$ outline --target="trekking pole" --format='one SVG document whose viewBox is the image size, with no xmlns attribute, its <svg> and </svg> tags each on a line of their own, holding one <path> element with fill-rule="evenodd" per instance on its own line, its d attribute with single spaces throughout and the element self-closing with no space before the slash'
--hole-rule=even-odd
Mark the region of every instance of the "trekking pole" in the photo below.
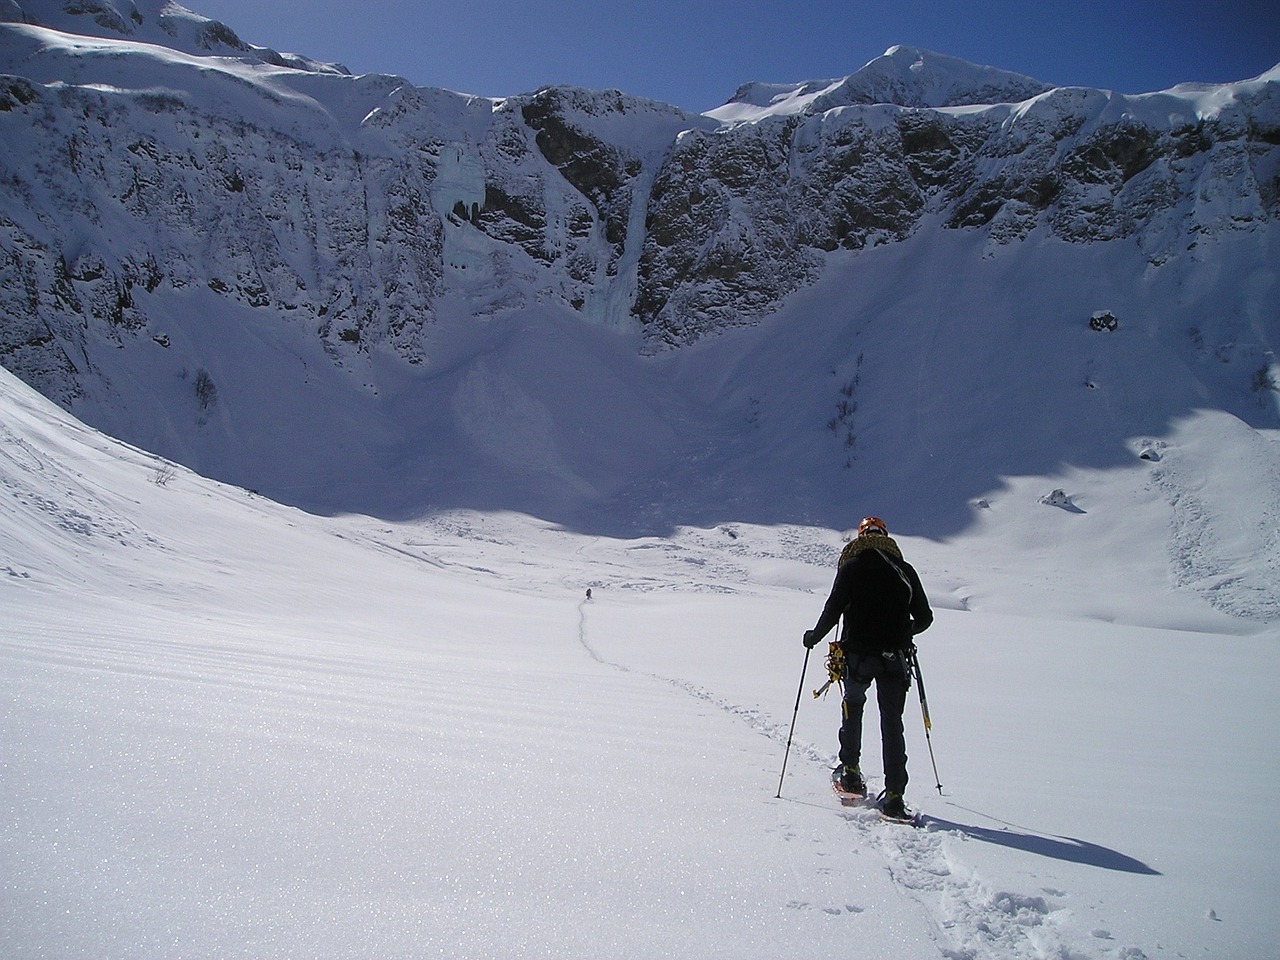
<svg viewBox="0 0 1280 960">
<path fill-rule="evenodd" d="M 930 732 L 932 726 L 927 704 L 927 698 L 917 654 L 913 646 L 910 656 L 919 692 L 922 715 L 927 743 L 935 777 L 936 787 L 941 796 L 943 789 L 938 772 L 931 741 Z"/>
<path fill-rule="evenodd" d="M 790 730 L 786 746 L 778 788 L 777 798 L 781 799 L 781 791 L 793 735 L 804 686 L 804 680 L 811 648 L 807 647 L 804 659 L 798 692 Z"/>
</svg>

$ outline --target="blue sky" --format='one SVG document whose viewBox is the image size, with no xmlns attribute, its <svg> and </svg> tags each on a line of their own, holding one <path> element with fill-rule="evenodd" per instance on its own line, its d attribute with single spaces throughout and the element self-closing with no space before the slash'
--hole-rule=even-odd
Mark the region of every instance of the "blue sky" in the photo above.
<svg viewBox="0 0 1280 960">
<path fill-rule="evenodd" d="M 594 88 L 614 88 L 702 112 L 724 102 L 747 81 L 788 82 L 847 75 L 894 44 L 907 44 L 1027 74 L 1049 83 L 1101 87 L 1129 93 L 1163 89 L 1182 81 L 1219 82 L 1251 78 L 1280 63 L 1280 0 L 1040 0 L 661 0 L 545 0 L 536 3 L 517 0 L 184 0 L 193 11 L 224 21 L 247 42 L 345 64 L 354 72 L 399 73 L 416 84 L 496 97 L 531 91 L 543 85 L 565 83 Z"/>
</svg>

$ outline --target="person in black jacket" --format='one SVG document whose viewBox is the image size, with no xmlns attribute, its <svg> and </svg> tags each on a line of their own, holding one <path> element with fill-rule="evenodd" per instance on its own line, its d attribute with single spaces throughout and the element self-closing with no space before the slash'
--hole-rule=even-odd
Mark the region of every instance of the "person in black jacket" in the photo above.
<svg viewBox="0 0 1280 960">
<path fill-rule="evenodd" d="M 887 816 L 907 817 L 904 795 L 908 780 L 903 715 L 911 678 L 910 657 L 914 635 L 928 628 L 934 616 L 915 568 L 905 561 L 897 544 L 889 537 L 885 522 L 870 516 L 860 523 L 857 537 L 844 547 L 831 593 L 814 628 L 804 633 L 804 645 L 810 649 L 822 640 L 843 615 L 844 623 L 840 644 L 845 661 L 843 719 L 839 735 L 841 764 L 837 776 L 842 790 L 865 795 L 866 785 L 860 771 L 862 720 L 868 688 L 875 681 L 880 718 L 885 787 L 880 807 Z"/>
</svg>

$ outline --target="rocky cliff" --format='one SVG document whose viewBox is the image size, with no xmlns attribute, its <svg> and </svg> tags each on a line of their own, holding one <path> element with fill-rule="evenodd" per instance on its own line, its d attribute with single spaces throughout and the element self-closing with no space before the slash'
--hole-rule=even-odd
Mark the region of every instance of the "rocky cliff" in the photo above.
<svg viewBox="0 0 1280 960">
<path fill-rule="evenodd" d="M 845 80 L 770 89 L 751 85 L 713 115 L 726 125 L 688 135 L 677 141 L 653 189 L 636 314 L 664 342 L 682 343 L 727 324 L 752 322 L 821 269 L 820 252 L 894 242 L 923 229 L 982 231 L 995 244 L 1013 244 L 1039 227 L 1071 243 L 1104 242 L 1135 235 L 1154 262 L 1208 234 L 1270 226 L 1280 213 L 1280 71 L 1245 84 L 1214 88 L 1191 86 L 1137 97 L 1077 88 L 1050 89 L 1036 81 L 899 46 Z"/>
<path fill-rule="evenodd" d="M 425 359 L 428 327 L 442 314 L 484 316 L 535 299 L 560 301 L 599 323 L 641 326 L 652 348 L 683 345 L 727 327 L 755 323 L 822 273 L 827 253 L 899 241 L 919 230 L 981 231 L 995 245 L 1016 243 L 1038 228 L 1076 244 L 1136 236 L 1154 263 L 1208 234 L 1271 227 L 1280 211 L 1280 74 L 1215 89 L 1191 86 L 1142 96 L 1050 87 L 1028 78 L 901 46 L 846 78 L 786 86 L 747 85 L 723 108 L 701 117 L 623 94 L 554 88 L 496 101 L 419 88 L 390 76 L 351 77 L 343 68 L 247 45 L 229 28 L 159 0 L 9 0 L 0 10 L 0 180 L 6 185 L 0 215 L 0 358 L 49 395 L 70 405 L 94 375 L 96 350 L 141 341 L 164 343 L 168 297 L 198 287 L 261 312 L 264 322 L 300 326 L 322 341 L 333 359 L 385 347 L 411 365 Z"/>
</svg>

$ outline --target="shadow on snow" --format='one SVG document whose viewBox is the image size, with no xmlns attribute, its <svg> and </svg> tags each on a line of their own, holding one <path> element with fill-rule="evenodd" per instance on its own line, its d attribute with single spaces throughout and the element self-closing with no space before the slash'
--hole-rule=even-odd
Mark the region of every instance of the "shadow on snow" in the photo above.
<svg viewBox="0 0 1280 960">
<path fill-rule="evenodd" d="M 956 822 L 930 815 L 926 817 L 926 823 L 932 829 L 955 831 L 973 839 L 1050 858 L 1114 871 L 1159 877 L 1160 872 L 1139 860 L 1113 849 L 1076 838 L 1038 834 L 1010 824 L 997 828 L 984 827 Z"/>
</svg>

